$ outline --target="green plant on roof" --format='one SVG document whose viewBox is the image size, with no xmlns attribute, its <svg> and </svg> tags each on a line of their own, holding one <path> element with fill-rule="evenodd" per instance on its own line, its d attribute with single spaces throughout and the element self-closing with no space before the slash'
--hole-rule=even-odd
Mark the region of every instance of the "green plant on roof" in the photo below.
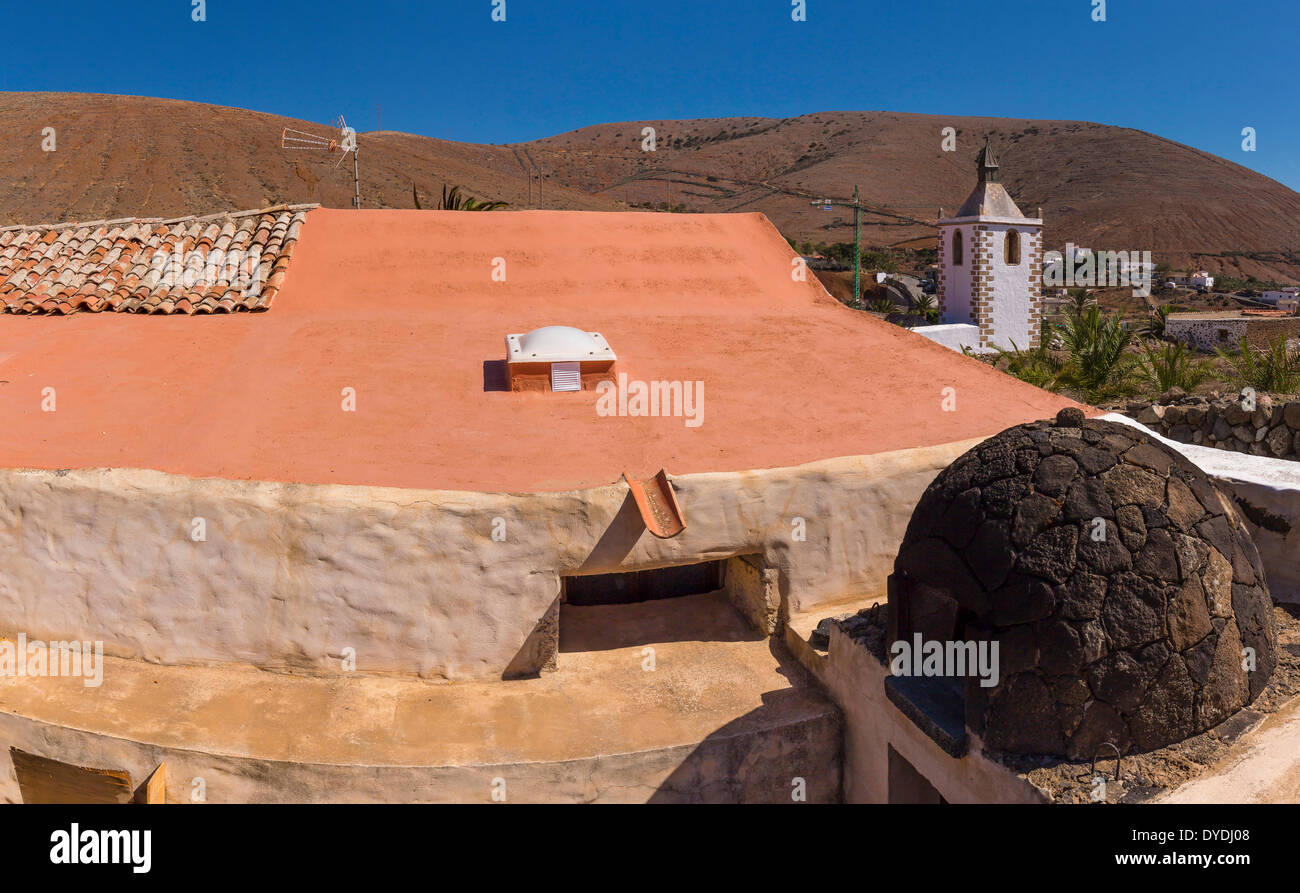
<svg viewBox="0 0 1300 893">
<path fill-rule="evenodd" d="M 509 206 L 507 202 L 494 200 L 490 201 L 478 199 L 467 194 L 462 194 L 459 186 L 448 187 L 444 184 L 441 199 L 435 209 L 440 210 L 463 211 L 492 211 Z M 412 190 L 415 209 L 424 209 L 417 190 L 413 183 Z"/>
<path fill-rule="evenodd" d="M 933 295 L 923 294 L 916 297 L 913 302 L 913 312 L 924 317 L 926 321 L 933 324 L 938 322 L 940 317 L 940 313 Z"/>
</svg>

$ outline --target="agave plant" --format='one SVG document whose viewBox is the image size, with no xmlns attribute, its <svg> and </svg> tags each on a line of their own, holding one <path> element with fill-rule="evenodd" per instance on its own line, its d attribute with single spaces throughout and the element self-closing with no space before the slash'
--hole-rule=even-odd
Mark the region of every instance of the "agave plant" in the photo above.
<svg viewBox="0 0 1300 893">
<path fill-rule="evenodd" d="M 494 200 L 490 201 L 481 200 L 467 194 L 462 194 L 459 186 L 448 187 L 444 183 L 441 200 L 435 210 L 472 211 L 492 211 L 508 206 L 507 202 Z M 412 189 L 414 202 L 416 209 L 423 209 L 417 189 L 413 183 Z"/>
<path fill-rule="evenodd" d="M 1154 347 L 1150 345 L 1144 345 L 1144 353 L 1137 361 L 1136 368 L 1139 375 L 1158 392 L 1162 393 L 1175 387 L 1190 391 L 1211 377 L 1214 369 L 1209 361 L 1196 359 L 1194 353 L 1179 341 Z"/>
<path fill-rule="evenodd" d="M 1123 327 L 1119 314 L 1105 314 L 1094 302 L 1081 312 L 1067 314 L 1064 322 L 1056 327 L 1064 348 L 1069 355 L 1059 383 L 1079 390 L 1089 402 L 1095 403 L 1118 397 L 1131 391 L 1133 383 L 1134 363 L 1125 353 L 1134 335 Z"/>
<path fill-rule="evenodd" d="M 1237 384 L 1243 387 L 1249 386 L 1260 392 L 1290 394 L 1300 391 L 1300 351 L 1292 351 L 1284 336 L 1280 336 L 1262 348 L 1253 348 L 1243 336 L 1238 343 L 1238 353 L 1232 354 L 1220 348 L 1216 348 L 1216 352 L 1231 368 Z"/>
</svg>

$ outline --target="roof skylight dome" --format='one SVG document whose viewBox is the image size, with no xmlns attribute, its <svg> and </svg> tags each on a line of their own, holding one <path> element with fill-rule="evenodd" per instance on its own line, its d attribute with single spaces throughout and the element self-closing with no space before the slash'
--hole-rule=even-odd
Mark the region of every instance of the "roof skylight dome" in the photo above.
<svg viewBox="0 0 1300 893">
<path fill-rule="evenodd" d="M 547 362 L 613 360 L 617 358 L 599 332 L 586 332 L 571 326 L 553 325 L 539 328 L 525 334 L 512 334 L 507 337 L 510 362 Z"/>
<path fill-rule="evenodd" d="M 578 391 L 595 385 L 600 379 L 608 376 L 617 357 L 599 332 L 587 332 L 571 326 L 552 325 L 538 328 L 527 333 L 507 335 L 507 369 L 512 390 L 532 390 L 547 382 L 551 391 Z"/>
</svg>

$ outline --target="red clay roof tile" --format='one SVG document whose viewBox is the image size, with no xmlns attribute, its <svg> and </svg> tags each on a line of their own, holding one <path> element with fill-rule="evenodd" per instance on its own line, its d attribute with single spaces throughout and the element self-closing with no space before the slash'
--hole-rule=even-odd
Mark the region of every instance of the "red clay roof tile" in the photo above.
<svg viewBox="0 0 1300 893">
<path fill-rule="evenodd" d="M 170 220 L 125 218 L 114 220 L 0 228 L 0 312 L 28 313 L 120 312 L 127 313 L 210 313 L 268 309 L 283 280 L 306 213 L 316 205 L 281 205 L 263 209 Z"/>
</svg>

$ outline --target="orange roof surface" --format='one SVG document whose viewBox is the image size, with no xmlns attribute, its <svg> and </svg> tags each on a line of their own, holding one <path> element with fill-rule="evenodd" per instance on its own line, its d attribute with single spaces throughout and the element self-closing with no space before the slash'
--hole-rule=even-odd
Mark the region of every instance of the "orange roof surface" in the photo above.
<svg viewBox="0 0 1300 893">
<path fill-rule="evenodd" d="M 625 471 L 647 477 L 662 466 L 674 474 L 783 466 L 985 436 L 1071 404 L 900 328 L 840 305 L 814 281 L 793 278 L 794 251 L 761 214 L 688 215 L 655 213 L 310 210 L 276 303 L 269 312 L 202 316 L 78 313 L 65 317 L 0 315 L 0 467 L 141 467 L 196 476 L 498 491 L 552 490 L 611 483 Z M 505 358 L 505 335 L 554 324 L 601 332 L 618 357 L 616 368 L 631 380 L 704 382 L 702 424 L 690 428 L 681 417 L 601 416 L 593 393 L 510 392 L 491 389 L 494 364 Z M 943 389 L 951 387 L 956 409 L 945 410 Z M 355 394 L 355 411 L 344 411 L 348 388 Z"/>
<path fill-rule="evenodd" d="M 127 218 L 119 220 L 0 228 L 0 312 L 59 313 L 110 311 L 149 313 L 217 313 L 268 308 L 285 274 L 308 205 L 294 205 L 194 218 Z"/>
</svg>

